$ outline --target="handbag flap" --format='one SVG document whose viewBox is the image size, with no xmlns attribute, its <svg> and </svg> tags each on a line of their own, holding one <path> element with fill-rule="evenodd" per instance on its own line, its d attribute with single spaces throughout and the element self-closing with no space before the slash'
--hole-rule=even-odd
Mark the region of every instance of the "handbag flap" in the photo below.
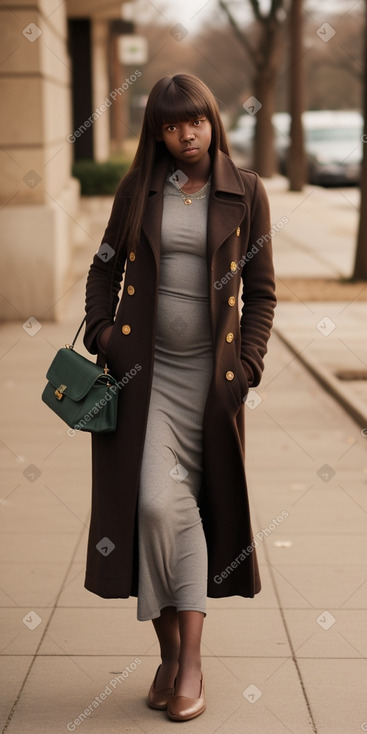
<svg viewBox="0 0 367 734">
<path fill-rule="evenodd" d="M 73 400 L 78 401 L 84 398 L 90 390 L 96 381 L 108 383 L 115 382 L 111 375 L 104 374 L 102 368 L 76 352 L 71 348 L 60 348 L 56 354 L 47 372 L 46 377 L 55 389 Z"/>
</svg>

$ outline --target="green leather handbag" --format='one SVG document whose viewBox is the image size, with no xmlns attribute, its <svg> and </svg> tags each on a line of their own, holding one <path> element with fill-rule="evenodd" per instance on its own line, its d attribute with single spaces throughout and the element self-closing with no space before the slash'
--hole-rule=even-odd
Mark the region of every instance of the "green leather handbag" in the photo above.
<svg viewBox="0 0 367 734">
<path fill-rule="evenodd" d="M 77 430 L 100 433 L 115 431 L 117 419 L 118 393 L 119 387 L 117 382 L 108 371 L 107 365 L 101 372 L 101 367 L 85 358 L 74 350 L 74 345 L 84 323 L 84 318 L 74 338 L 72 344 L 58 350 L 46 374 L 47 384 L 42 394 L 42 400 L 52 410 L 70 427 Z"/>
</svg>

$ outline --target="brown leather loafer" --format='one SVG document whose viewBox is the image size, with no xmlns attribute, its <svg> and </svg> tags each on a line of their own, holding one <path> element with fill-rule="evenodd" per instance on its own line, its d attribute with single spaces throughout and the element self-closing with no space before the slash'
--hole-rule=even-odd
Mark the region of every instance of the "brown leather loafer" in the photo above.
<svg viewBox="0 0 367 734">
<path fill-rule="evenodd" d="M 203 713 L 206 709 L 206 705 L 204 687 L 204 681 L 203 674 L 201 674 L 201 685 L 199 698 L 195 699 L 183 696 L 176 696 L 174 691 L 168 701 L 167 714 L 170 719 L 176 721 L 187 721 L 193 719 Z"/>
<path fill-rule="evenodd" d="M 172 695 L 174 688 L 158 689 L 155 688 L 156 681 L 161 665 L 159 665 L 157 670 L 152 684 L 149 691 L 148 696 L 148 705 L 152 708 L 158 710 L 165 710 L 167 707 L 169 697 Z"/>
</svg>

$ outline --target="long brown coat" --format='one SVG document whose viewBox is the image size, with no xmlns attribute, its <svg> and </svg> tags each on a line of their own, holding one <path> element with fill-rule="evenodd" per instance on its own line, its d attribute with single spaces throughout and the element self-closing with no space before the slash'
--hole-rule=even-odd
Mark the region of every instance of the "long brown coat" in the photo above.
<svg viewBox="0 0 367 734">
<path fill-rule="evenodd" d="M 199 504 L 208 548 L 208 597 L 238 596 L 251 597 L 261 589 L 255 550 L 251 546 L 252 536 L 244 464 L 244 400 L 249 388 L 259 383 L 271 328 L 275 303 L 268 201 L 262 182 L 255 173 L 237 168 L 228 156 L 219 152 L 214 161 L 208 216 L 207 243 L 211 328 L 214 357 L 214 367 L 203 418 L 203 478 Z M 140 239 L 135 258 L 126 254 L 126 243 L 119 243 L 121 224 L 129 205 L 128 186 L 117 193 L 103 241 L 113 249 L 103 248 L 104 256 L 95 255 L 88 277 L 86 296 L 87 325 L 84 340 L 87 349 L 94 354 L 98 353 L 98 336 L 106 326 L 114 324 L 106 355 L 110 371 L 121 384 L 119 395 L 118 425 L 115 433 L 92 435 L 92 469 L 93 475 L 92 508 L 85 587 L 104 598 L 136 596 L 138 573 L 137 520 L 137 500 L 153 370 L 160 256 L 160 234 L 163 200 L 163 189 L 168 167 L 168 159 L 159 161 L 152 179 Z M 240 317 L 238 303 L 241 279 L 243 283 L 243 305 Z M 125 268 L 123 293 L 115 316 L 121 280 Z M 97 362 L 104 364 L 104 356 L 99 353 Z"/>
</svg>

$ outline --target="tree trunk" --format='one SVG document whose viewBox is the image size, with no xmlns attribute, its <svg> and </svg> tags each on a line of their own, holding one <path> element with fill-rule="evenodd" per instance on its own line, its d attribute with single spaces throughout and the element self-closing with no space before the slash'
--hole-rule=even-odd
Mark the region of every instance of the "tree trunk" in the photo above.
<svg viewBox="0 0 367 734">
<path fill-rule="evenodd" d="M 352 280 L 367 280 L 367 2 L 366 5 L 366 11 L 364 35 L 364 71 L 363 104 L 364 115 L 363 154 L 361 178 L 360 188 L 361 192 L 359 222 L 355 260 Z"/>
<path fill-rule="evenodd" d="M 303 102 L 303 50 L 302 27 L 302 0 L 292 0 L 289 21 L 290 53 L 289 111 L 291 116 L 290 139 L 290 146 L 288 151 L 287 172 L 289 179 L 289 190 L 294 191 L 302 191 L 305 182 L 306 174 L 306 164 L 304 146 L 304 139 L 302 122 Z"/>
<path fill-rule="evenodd" d="M 275 111 L 274 84 L 269 80 L 267 70 L 263 69 L 258 72 L 254 82 L 254 96 L 261 102 L 262 106 L 256 116 L 256 123 L 254 145 L 254 151 L 253 168 L 261 177 L 271 177 L 276 169 L 276 158 L 274 146 L 274 135 L 272 123 L 272 116 Z"/>
<path fill-rule="evenodd" d="M 277 169 L 276 153 L 274 147 L 274 133 L 272 123 L 272 116 L 275 111 L 275 89 L 278 70 L 282 52 L 281 35 L 282 28 L 274 17 L 263 26 L 263 35 L 261 41 L 259 56 L 263 60 L 258 64 L 254 84 L 254 95 L 262 106 L 257 115 L 254 146 L 254 157 L 253 168 L 261 177 L 271 177 Z"/>
</svg>

